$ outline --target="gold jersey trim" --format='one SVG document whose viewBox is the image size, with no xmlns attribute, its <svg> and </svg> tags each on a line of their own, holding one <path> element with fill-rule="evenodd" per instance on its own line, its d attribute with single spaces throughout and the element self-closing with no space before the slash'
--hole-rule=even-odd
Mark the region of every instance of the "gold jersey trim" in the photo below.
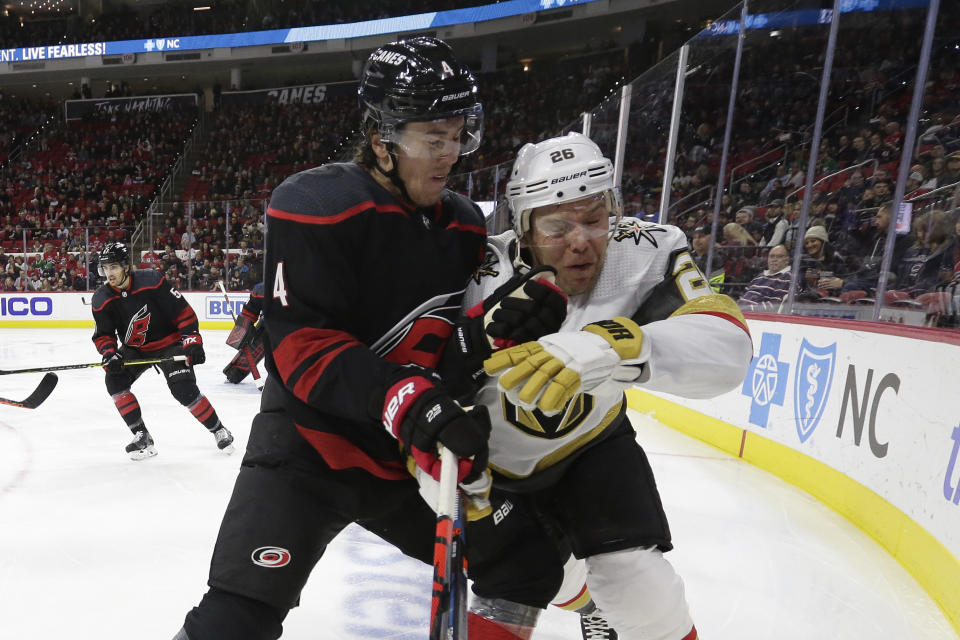
<svg viewBox="0 0 960 640">
<path fill-rule="evenodd" d="M 586 432 L 543 457 L 537 462 L 532 472 L 526 475 L 514 473 L 492 464 L 487 465 L 492 470 L 508 479 L 521 479 L 528 478 L 550 467 L 567 458 L 573 452 L 578 450 L 601 434 L 604 430 L 612 424 L 615 419 L 625 408 L 626 400 L 624 396 L 620 401 L 610 408 L 597 425 Z M 570 403 L 576 403 L 576 399 Z"/>
<path fill-rule="evenodd" d="M 740 324 L 745 326 L 746 322 L 741 310 L 734 300 L 725 294 L 709 294 L 702 296 L 690 299 L 669 315 L 672 317 L 689 314 L 705 313 L 710 314 L 722 314 L 730 316 Z"/>
</svg>

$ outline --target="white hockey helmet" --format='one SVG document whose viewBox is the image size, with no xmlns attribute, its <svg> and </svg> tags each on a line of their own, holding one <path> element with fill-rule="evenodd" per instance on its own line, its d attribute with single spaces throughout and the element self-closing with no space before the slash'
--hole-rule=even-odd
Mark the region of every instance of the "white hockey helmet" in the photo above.
<svg viewBox="0 0 960 640">
<path fill-rule="evenodd" d="M 609 212 L 618 219 L 622 214 L 622 204 L 611 161 L 604 156 L 596 144 L 582 133 L 572 132 L 565 135 L 524 145 L 515 160 L 506 189 L 506 194 L 513 217 L 513 226 L 518 236 L 522 237 L 530 228 L 530 215 L 532 210 L 544 206 L 575 200 L 599 193 L 607 194 Z"/>
</svg>

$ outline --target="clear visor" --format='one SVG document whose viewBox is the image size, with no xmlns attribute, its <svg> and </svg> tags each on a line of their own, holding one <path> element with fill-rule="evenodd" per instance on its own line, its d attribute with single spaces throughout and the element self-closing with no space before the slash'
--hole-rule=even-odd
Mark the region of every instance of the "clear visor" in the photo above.
<svg viewBox="0 0 960 640">
<path fill-rule="evenodd" d="M 403 149 L 406 155 L 417 158 L 440 158 L 450 156 L 458 157 L 470 154 L 478 149 L 483 136 L 483 118 L 482 107 L 478 104 L 471 108 L 445 118 L 427 121 L 406 122 L 384 119 L 380 129 L 382 142 L 392 143 Z"/>
<path fill-rule="evenodd" d="M 616 217 L 611 210 L 607 193 L 598 193 L 578 200 L 540 208 L 531 212 L 531 244 L 538 246 L 553 246 L 582 239 L 587 241 L 609 236 L 617 221 Z"/>
<path fill-rule="evenodd" d="M 111 265 L 123 266 L 118 263 L 109 262 L 107 263 L 98 263 L 97 268 L 98 273 L 101 277 L 106 278 L 107 276 L 105 269 Z"/>
</svg>

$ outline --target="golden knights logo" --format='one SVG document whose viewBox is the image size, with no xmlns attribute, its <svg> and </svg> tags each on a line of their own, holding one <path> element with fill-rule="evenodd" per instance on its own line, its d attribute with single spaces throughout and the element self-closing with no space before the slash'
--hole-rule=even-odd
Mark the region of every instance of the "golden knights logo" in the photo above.
<svg viewBox="0 0 960 640">
<path fill-rule="evenodd" d="M 501 394 L 504 414 L 508 422 L 528 435 L 546 439 L 562 438 L 582 423 L 594 408 L 594 400 L 592 396 L 582 393 L 576 395 L 564 411 L 554 416 L 546 416 L 539 409 L 527 410 L 517 406 L 508 401 L 505 394 Z"/>
<path fill-rule="evenodd" d="M 474 271 L 472 278 L 475 283 L 479 284 L 482 277 L 487 276 L 495 277 L 499 275 L 499 271 L 495 267 L 497 260 L 496 256 L 492 250 L 486 250 L 482 264 Z"/>
<path fill-rule="evenodd" d="M 614 233 L 613 240 L 619 242 L 626 240 L 633 240 L 638 246 L 642 238 L 647 241 L 655 248 L 659 246 L 657 239 L 653 234 L 656 233 L 667 233 L 667 230 L 657 225 L 653 225 L 648 223 L 644 223 L 637 219 L 623 219 L 617 226 Z"/>
</svg>

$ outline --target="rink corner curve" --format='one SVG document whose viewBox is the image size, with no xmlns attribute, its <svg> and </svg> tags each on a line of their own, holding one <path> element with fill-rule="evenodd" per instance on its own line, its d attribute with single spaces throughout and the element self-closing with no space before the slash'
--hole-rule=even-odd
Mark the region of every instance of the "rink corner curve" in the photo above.
<svg viewBox="0 0 960 640">
<path fill-rule="evenodd" d="M 631 409 L 651 416 L 669 428 L 701 441 L 777 476 L 803 490 L 844 517 L 872 538 L 903 566 L 939 607 L 956 632 L 960 635 L 960 561 L 944 544 L 905 513 L 869 488 L 840 471 L 806 454 L 758 434 L 662 397 L 636 389 L 627 391 L 628 405 Z"/>
</svg>

